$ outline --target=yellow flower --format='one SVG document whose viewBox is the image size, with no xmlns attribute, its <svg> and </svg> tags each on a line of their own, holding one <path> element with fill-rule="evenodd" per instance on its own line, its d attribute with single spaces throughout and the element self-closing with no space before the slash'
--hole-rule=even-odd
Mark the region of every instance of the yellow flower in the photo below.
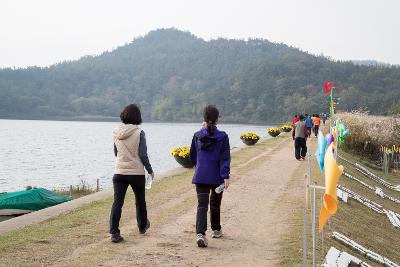
<svg viewBox="0 0 400 267">
<path fill-rule="evenodd" d="M 276 136 L 280 134 L 281 130 L 279 128 L 273 127 L 268 129 L 268 133 L 272 136 Z"/>
<path fill-rule="evenodd" d="M 260 138 L 260 136 L 255 133 L 249 132 L 245 133 L 244 133 L 240 135 L 240 139 L 246 139 L 259 140 Z"/>
<path fill-rule="evenodd" d="M 184 158 L 188 158 L 190 155 L 190 147 L 176 147 L 171 150 L 171 155 L 175 157 L 176 156 L 178 156 Z"/>
<path fill-rule="evenodd" d="M 283 125 L 279 128 L 284 132 L 290 132 L 292 130 L 292 126 L 288 124 L 284 124 L 286 125 Z"/>
</svg>

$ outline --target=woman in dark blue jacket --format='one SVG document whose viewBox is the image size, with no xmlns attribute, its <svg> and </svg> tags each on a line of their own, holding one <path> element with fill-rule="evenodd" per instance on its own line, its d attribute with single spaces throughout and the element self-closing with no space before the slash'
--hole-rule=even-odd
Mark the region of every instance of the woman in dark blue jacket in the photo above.
<svg viewBox="0 0 400 267">
<path fill-rule="evenodd" d="M 204 124 L 203 128 L 194 134 L 192 141 L 190 152 L 190 158 L 195 167 L 195 171 L 192 182 L 196 187 L 198 202 L 196 221 L 196 240 L 199 247 L 207 247 L 208 244 L 205 235 L 207 228 L 207 218 L 208 206 L 210 202 L 210 212 L 211 228 L 213 231 L 212 237 L 217 238 L 222 237 L 222 232 L 220 222 L 220 209 L 223 192 L 216 194 L 215 189 L 223 183 L 226 190 L 229 186 L 230 166 L 230 148 L 228 135 L 224 132 L 217 129 L 216 125 L 218 121 L 219 113 L 218 109 L 212 105 L 207 105 L 203 111 Z"/>
</svg>

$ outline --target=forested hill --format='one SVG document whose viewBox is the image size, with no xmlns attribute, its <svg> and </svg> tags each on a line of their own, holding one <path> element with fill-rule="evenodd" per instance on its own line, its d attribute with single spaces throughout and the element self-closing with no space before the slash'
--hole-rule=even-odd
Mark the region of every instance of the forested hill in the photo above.
<svg viewBox="0 0 400 267">
<path fill-rule="evenodd" d="M 129 103 L 138 103 L 142 107 L 144 116 L 147 120 L 160 121 L 198 121 L 201 117 L 201 110 L 206 103 L 214 103 L 220 107 L 224 121 L 261 123 L 282 121 L 298 112 L 318 113 L 322 111 L 326 106 L 322 90 L 323 81 L 333 80 L 338 88 L 337 94 L 341 99 L 338 108 L 345 110 L 366 107 L 374 114 L 385 114 L 400 103 L 400 69 L 396 67 L 370 66 L 361 66 L 348 62 L 334 62 L 322 57 L 317 57 L 294 48 L 260 39 L 246 41 L 221 39 L 205 41 L 189 33 L 171 29 L 153 31 L 148 34 L 110 52 L 106 52 L 99 56 L 88 56 L 76 61 L 60 63 L 47 68 L 7 69 L 0 70 L 0 118 L 62 118 L 89 116 L 104 116 L 117 117 L 122 107 Z"/>
</svg>

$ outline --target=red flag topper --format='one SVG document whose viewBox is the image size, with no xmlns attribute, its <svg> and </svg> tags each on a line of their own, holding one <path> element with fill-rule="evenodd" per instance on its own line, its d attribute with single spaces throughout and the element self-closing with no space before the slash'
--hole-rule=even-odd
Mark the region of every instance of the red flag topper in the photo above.
<svg viewBox="0 0 400 267">
<path fill-rule="evenodd" d="M 325 82 L 324 85 L 324 94 L 328 94 L 332 91 L 333 83 L 334 82 Z"/>
</svg>

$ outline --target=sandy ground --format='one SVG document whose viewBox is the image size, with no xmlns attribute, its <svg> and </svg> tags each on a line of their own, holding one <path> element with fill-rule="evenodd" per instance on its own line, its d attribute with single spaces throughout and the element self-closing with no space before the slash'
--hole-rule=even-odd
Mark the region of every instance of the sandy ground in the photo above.
<svg viewBox="0 0 400 267">
<path fill-rule="evenodd" d="M 198 248 L 195 242 L 195 221 L 196 205 L 195 190 L 193 189 L 149 211 L 150 220 L 155 217 L 164 223 L 151 228 L 144 236 L 128 234 L 136 230 L 129 226 L 122 226 L 122 233 L 127 241 L 117 244 L 111 244 L 108 238 L 88 246 L 77 247 L 70 256 L 59 261 L 56 265 L 68 266 L 183 266 L 276 266 L 279 261 L 279 251 L 282 247 L 284 234 L 290 229 L 294 212 L 302 203 L 303 182 L 302 177 L 296 177 L 295 172 L 299 168 L 306 169 L 306 162 L 299 162 L 294 159 L 294 150 L 291 138 L 285 138 L 281 143 L 253 158 L 232 170 L 232 180 L 231 187 L 224 193 L 222 205 L 221 219 L 224 235 L 221 239 L 212 239 L 210 229 L 207 233 L 209 244 L 208 248 Z M 176 213 L 171 215 L 171 211 L 163 214 L 174 206 Z M 314 137 L 310 142 L 313 146 L 316 142 Z"/>
</svg>

